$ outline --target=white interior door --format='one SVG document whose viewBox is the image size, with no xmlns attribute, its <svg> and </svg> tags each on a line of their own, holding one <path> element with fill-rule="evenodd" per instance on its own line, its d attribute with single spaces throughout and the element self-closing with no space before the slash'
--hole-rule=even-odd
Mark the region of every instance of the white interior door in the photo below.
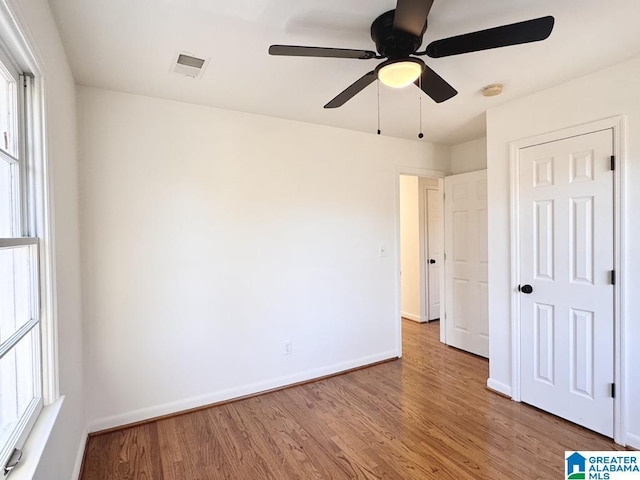
<svg viewBox="0 0 640 480">
<path fill-rule="evenodd" d="M 610 392 L 614 373 L 613 356 L 614 329 L 613 312 L 614 293 L 611 278 L 614 260 L 613 237 L 613 173 L 610 166 L 610 157 L 613 153 L 612 131 L 610 129 L 521 149 L 519 153 L 519 192 L 520 284 L 524 286 L 520 295 L 521 349 L 521 400 L 608 436 L 613 436 L 613 400 Z"/>
<path fill-rule="evenodd" d="M 441 302 L 440 296 L 441 268 L 443 261 L 442 200 L 440 190 L 427 189 L 425 197 L 426 201 L 426 223 L 427 229 L 426 236 L 427 242 L 426 269 L 428 281 L 427 284 L 427 315 L 429 321 L 439 319 Z"/>
<path fill-rule="evenodd" d="M 487 212 L 487 191 L 486 170 L 479 171 L 445 177 L 445 198 L 444 202 L 445 222 L 445 340 L 447 344 L 488 358 L 488 309 Z"/>
</svg>

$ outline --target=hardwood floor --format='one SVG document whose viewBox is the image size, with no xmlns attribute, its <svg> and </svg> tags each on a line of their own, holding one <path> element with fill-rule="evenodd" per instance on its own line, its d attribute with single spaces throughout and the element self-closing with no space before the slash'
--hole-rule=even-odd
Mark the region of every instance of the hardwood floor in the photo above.
<svg viewBox="0 0 640 480">
<path fill-rule="evenodd" d="M 523 404 L 519 404 L 485 389 L 488 367 L 485 360 L 438 343 L 438 323 L 424 325 L 403 321 L 404 357 L 399 360 L 316 382 L 108 433 L 91 435 L 86 449 L 82 480 L 116 480 L 139 479 L 168 480 L 231 479 L 235 480 L 344 479 L 449 479 L 453 480 L 504 479 L 550 479 L 563 478 L 564 450 L 603 450 L 620 449 L 609 439 Z"/>
</svg>

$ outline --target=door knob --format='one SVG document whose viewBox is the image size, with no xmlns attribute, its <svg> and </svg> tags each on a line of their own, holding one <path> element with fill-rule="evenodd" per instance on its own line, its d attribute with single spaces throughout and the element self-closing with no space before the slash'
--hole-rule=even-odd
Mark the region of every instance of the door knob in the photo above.
<svg viewBox="0 0 640 480">
<path fill-rule="evenodd" d="M 431 264 L 435 264 L 436 262 L 436 260 L 434 259 L 429 259 L 429 263 Z"/>
<path fill-rule="evenodd" d="M 519 291 L 526 294 L 530 294 L 533 292 L 533 288 L 531 285 L 527 284 L 520 286 L 519 284 L 518 288 L 518 292 Z"/>
</svg>

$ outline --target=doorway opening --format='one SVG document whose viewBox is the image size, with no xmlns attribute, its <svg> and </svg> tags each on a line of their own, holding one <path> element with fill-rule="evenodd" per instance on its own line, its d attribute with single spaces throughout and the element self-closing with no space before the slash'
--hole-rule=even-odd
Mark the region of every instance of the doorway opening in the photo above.
<svg viewBox="0 0 640 480">
<path fill-rule="evenodd" d="M 440 341 L 450 346 L 488 358 L 487 246 L 486 169 L 443 177 L 415 172 L 398 172 L 397 235 L 398 246 L 398 352 L 402 352 L 402 318 L 421 323 L 439 320 Z"/>
<path fill-rule="evenodd" d="M 421 323 L 439 320 L 441 316 L 441 287 L 443 279 L 443 204 L 442 200 L 443 182 L 440 178 L 400 174 L 399 179 L 399 229 L 400 261 L 400 309 L 401 317 Z"/>
</svg>

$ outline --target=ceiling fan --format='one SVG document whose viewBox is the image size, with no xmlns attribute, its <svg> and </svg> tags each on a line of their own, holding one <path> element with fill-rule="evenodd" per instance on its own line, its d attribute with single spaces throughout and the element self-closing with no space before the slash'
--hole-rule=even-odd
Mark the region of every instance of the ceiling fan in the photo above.
<svg viewBox="0 0 640 480">
<path fill-rule="evenodd" d="M 455 89 L 420 59 L 416 57 L 426 55 L 432 58 L 438 58 L 507 46 L 540 41 L 546 39 L 551 33 L 554 23 L 554 17 L 548 16 L 437 40 L 429 44 L 424 51 L 419 51 L 427 25 L 427 18 L 434 0 L 397 0 L 396 9 L 384 13 L 374 20 L 371 26 L 371 36 L 376 46 L 377 52 L 365 50 L 286 45 L 270 45 L 269 54 L 283 56 L 324 57 L 362 59 L 386 59 L 347 88 L 326 104 L 323 108 L 336 108 L 341 106 L 377 79 L 386 85 L 398 88 L 415 83 L 430 97 L 437 103 L 443 102 L 458 94 Z"/>
</svg>

